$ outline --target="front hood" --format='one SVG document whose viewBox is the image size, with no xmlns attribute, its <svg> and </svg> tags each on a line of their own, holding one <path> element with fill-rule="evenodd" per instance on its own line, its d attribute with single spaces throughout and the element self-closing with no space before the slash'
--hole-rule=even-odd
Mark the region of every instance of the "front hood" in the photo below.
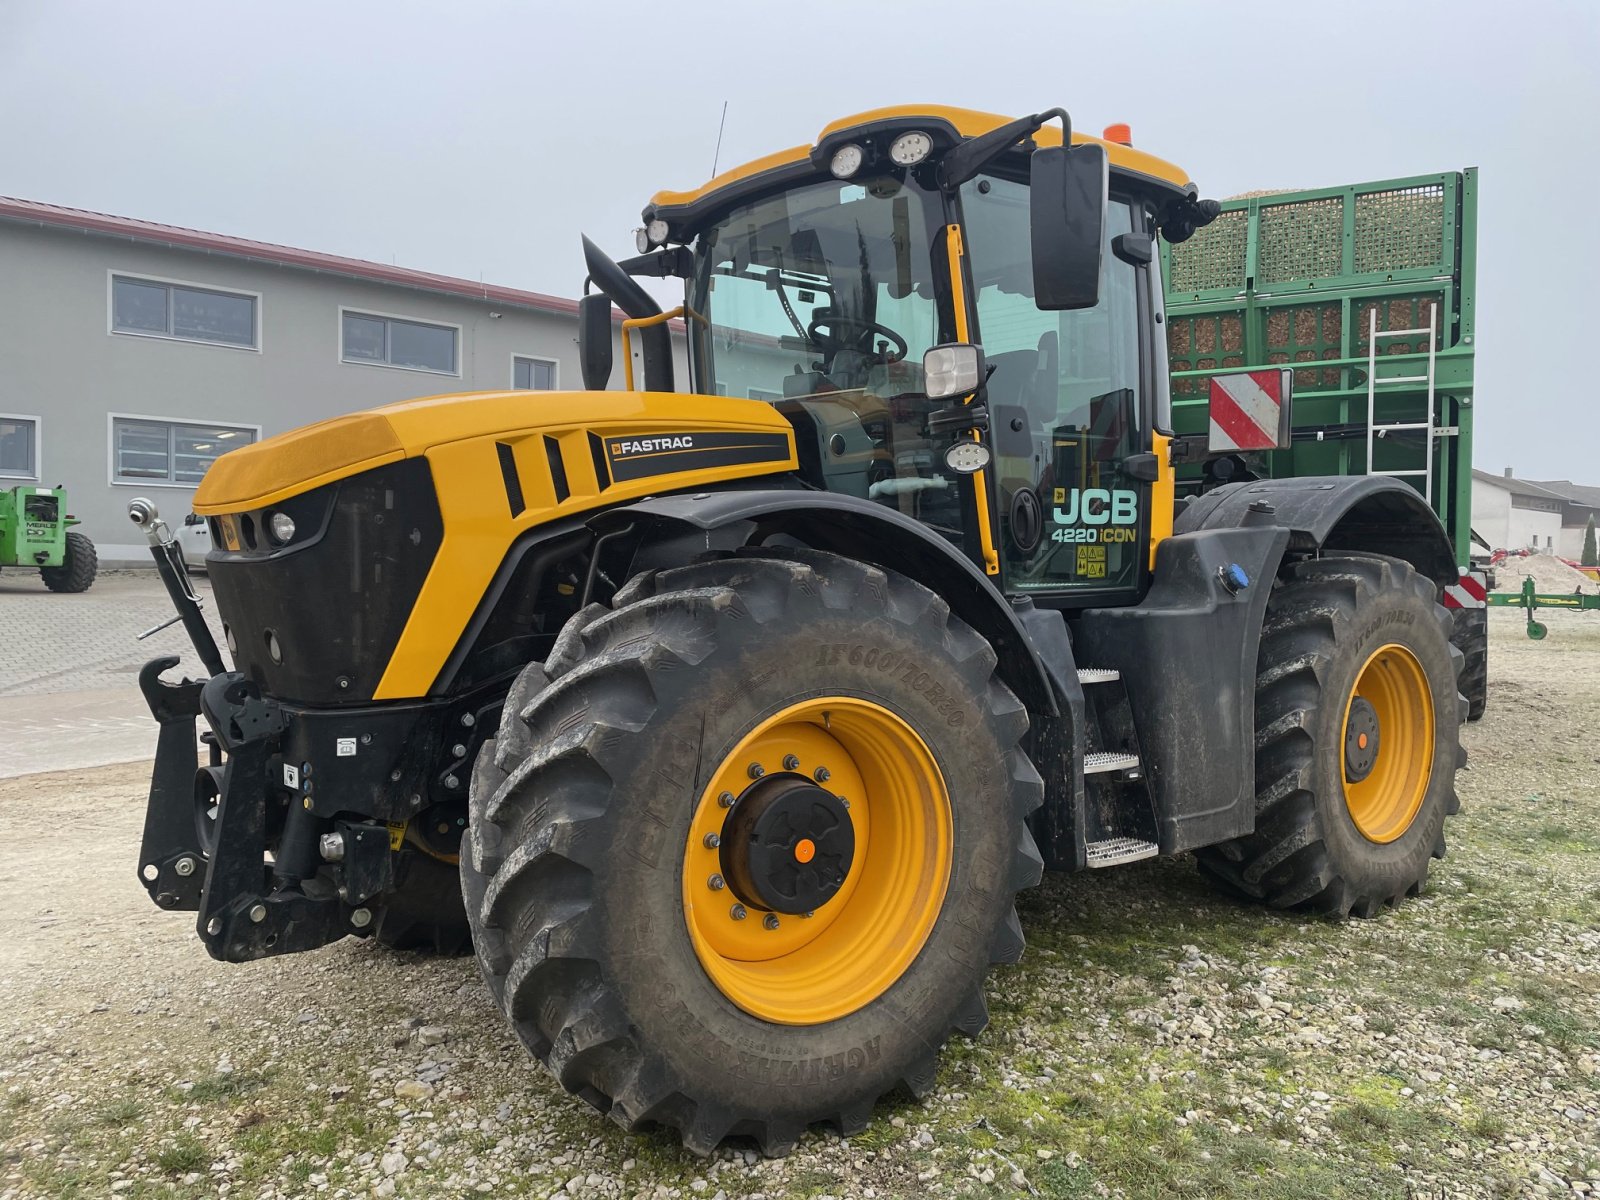
<svg viewBox="0 0 1600 1200">
<path fill-rule="evenodd" d="M 332 418 L 228 452 L 213 463 L 195 493 L 192 509 L 203 517 L 260 508 L 323 485 L 402 459 L 422 455 L 432 448 L 469 439 L 582 426 L 618 431 L 619 425 L 642 436 L 692 425 L 705 428 L 767 429 L 786 433 L 789 424 L 766 403 L 725 397 L 638 392 L 553 392 L 504 391 L 448 394 L 405 401 L 372 410 Z"/>
</svg>

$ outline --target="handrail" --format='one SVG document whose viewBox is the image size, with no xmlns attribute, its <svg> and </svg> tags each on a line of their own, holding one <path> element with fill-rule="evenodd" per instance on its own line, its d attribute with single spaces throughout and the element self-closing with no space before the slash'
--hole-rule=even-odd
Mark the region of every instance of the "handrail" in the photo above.
<svg viewBox="0 0 1600 1200">
<path fill-rule="evenodd" d="M 625 363 L 625 379 L 627 390 L 634 390 L 634 376 L 631 345 L 629 334 L 632 329 L 649 327 L 687 316 L 704 324 L 708 323 L 705 317 L 684 305 L 680 305 L 672 309 L 646 317 L 626 318 L 621 324 L 622 347 Z"/>
</svg>

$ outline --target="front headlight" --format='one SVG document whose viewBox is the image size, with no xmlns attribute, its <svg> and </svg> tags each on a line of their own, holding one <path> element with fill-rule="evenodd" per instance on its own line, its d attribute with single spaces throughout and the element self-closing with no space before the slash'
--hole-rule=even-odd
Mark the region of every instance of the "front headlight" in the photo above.
<svg viewBox="0 0 1600 1200">
<path fill-rule="evenodd" d="M 284 512 L 279 511 L 270 515 L 269 522 L 269 530 L 273 539 L 280 544 L 285 544 L 292 540 L 296 531 L 294 519 Z"/>
</svg>

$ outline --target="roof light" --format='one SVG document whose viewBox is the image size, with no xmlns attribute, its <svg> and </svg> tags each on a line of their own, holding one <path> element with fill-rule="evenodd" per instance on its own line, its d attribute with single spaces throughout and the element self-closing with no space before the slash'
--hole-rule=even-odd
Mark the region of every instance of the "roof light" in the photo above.
<svg viewBox="0 0 1600 1200">
<path fill-rule="evenodd" d="M 890 147 L 890 158 L 897 166 L 910 167 L 924 160 L 932 150 L 933 144 L 930 135 L 921 131 L 909 131 L 896 138 Z"/>
<path fill-rule="evenodd" d="M 841 147 L 833 154 L 830 165 L 831 172 L 836 177 L 842 179 L 851 178 L 860 168 L 864 159 L 863 149 L 857 144 L 848 144 Z"/>
<path fill-rule="evenodd" d="M 670 230 L 666 221 L 656 217 L 647 223 L 646 232 L 649 243 L 654 246 L 660 246 L 667 240 Z"/>
<path fill-rule="evenodd" d="M 651 248 L 646 229 L 643 226 L 634 230 L 636 249 L 639 254 L 647 254 Z"/>
<path fill-rule="evenodd" d="M 1132 146 L 1130 125 L 1126 123 L 1114 123 L 1105 127 L 1101 138 L 1107 142 L 1130 147 Z"/>
</svg>

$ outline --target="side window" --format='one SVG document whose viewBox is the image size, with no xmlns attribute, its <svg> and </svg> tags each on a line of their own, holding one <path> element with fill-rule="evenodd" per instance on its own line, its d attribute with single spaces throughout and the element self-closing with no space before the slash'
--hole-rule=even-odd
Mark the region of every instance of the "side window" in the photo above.
<svg viewBox="0 0 1600 1200">
<path fill-rule="evenodd" d="M 1044 312 L 1035 306 L 1032 288 L 1028 189 L 1021 183 L 985 177 L 963 188 L 963 207 L 978 314 L 978 335 L 992 370 L 988 386 L 1000 500 L 1001 548 L 1008 585 L 1021 590 L 1126 588 L 1138 585 L 1145 490 L 1123 472 L 1122 461 L 1142 448 L 1138 273 L 1110 251 L 1110 239 L 1132 230 L 1132 208 L 1113 199 L 1108 215 L 1099 304 L 1091 310 Z"/>
</svg>

